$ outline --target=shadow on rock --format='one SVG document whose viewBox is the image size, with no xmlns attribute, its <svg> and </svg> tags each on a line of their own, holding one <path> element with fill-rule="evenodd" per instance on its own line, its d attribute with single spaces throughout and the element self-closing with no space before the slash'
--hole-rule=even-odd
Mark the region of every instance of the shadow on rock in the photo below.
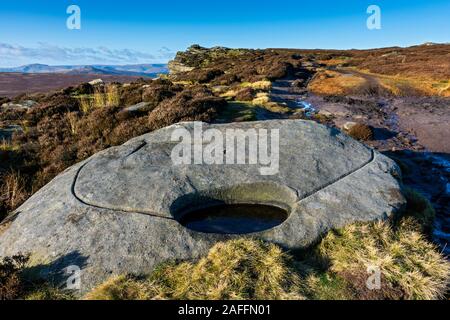
<svg viewBox="0 0 450 320">
<path fill-rule="evenodd" d="M 28 280 L 34 283 L 36 282 L 43 281 L 49 282 L 58 287 L 65 287 L 66 285 L 76 273 L 86 267 L 87 263 L 88 257 L 81 255 L 78 251 L 74 251 L 57 259 L 47 264 L 43 264 L 25 268 L 23 271 L 23 277 Z"/>
</svg>

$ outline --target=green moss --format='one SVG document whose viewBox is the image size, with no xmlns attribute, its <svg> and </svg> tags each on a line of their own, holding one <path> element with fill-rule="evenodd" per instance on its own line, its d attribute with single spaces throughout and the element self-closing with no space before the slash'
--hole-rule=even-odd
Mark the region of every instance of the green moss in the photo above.
<svg viewBox="0 0 450 320">
<path fill-rule="evenodd" d="M 304 288 L 305 295 L 310 299 L 315 300 L 351 300 L 355 298 L 351 290 L 350 286 L 346 280 L 333 273 L 328 273 L 324 272 L 319 274 L 311 275 L 307 278 Z"/>
</svg>

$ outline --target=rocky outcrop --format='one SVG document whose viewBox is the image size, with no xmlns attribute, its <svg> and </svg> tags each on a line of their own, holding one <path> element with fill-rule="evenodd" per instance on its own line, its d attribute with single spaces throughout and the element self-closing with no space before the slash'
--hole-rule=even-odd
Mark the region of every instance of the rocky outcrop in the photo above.
<svg viewBox="0 0 450 320">
<path fill-rule="evenodd" d="M 177 124 L 133 139 L 121 146 L 107 149 L 65 171 L 33 196 L 10 217 L 11 224 L 0 236 L 0 256 L 9 256 L 19 252 L 32 254 L 32 263 L 49 279 L 72 265 L 82 268 L 82 292 L 86 291 L 112 274 L 125 273 L 147 273 L 160 263 L 168 260 L 197 258 L 218 241 L 233 238 L 237 235 L 202 233 L 189 229 L 179 222 L 185 213 L 195 208 L 203 208 L 218 202 L 228 204 L 245 203 L 264 204 L 284 208 L 289 214 L 288 219 L 274 228 L 240 236 L 251 236 L 276 243 L 286 248 L 301 248 L 309 245 L 330 229 L 343 226 L 352 222 L 386 219 L 404 204 L 398 180 L 399 172 L 393 161 L 335 130 L 307 121 L 286 120 L 212 125 L 202 124 L 203 129 L 216 129 L 216 133 L 225 136 L 233 129 L 274 132 L 279 129 L 279 153 L 278 170 L 269 175 L 263 175 L 259 164 L 187 164 L 174 164 L 170 156 L 176 144 L 171 138 L 176 129 L 191 133 L 201 124 L 189 122 Z M 192 135 L 193 141 L 199 142 L 199 136 Z M 276 152 L 276 147 L 272 144 L 271 151 Z M 224 156 L 231 151 L 227 146 Z"/>
<path fill-rule="evenodd" d="M 174 75 L 186 72 L 192 71 L 194 68 L 195 67 L 190 67 L 185 65 L 182 63 L 172 60 L 173 61 L 169 61 L 168 66 L 170 74 Z"/>
<path fill-rule="evenodd" d="M 247 52 L 251 50 L 243 49 L 231 49 L 219 46 L 210 48 L 205 48 L 198 45 L 192 45 L 185 51 L 177 52 L 176 56 L 173 61 L 169 61 L 168 66 L 171 75 L 175 75 L 191 71 L 197 68 L 203 67 L 215 59 L 221 58 L 225 57 L 231 53 L 235 56 L 243 52 Z"/>
</svg>

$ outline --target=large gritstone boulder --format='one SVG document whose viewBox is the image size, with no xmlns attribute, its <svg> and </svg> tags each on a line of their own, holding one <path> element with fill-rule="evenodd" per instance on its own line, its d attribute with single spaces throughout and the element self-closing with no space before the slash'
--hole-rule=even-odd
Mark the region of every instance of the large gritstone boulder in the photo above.
<svg viewBox="0 0 450 320">
<path fill-rule="evenodd" d="M 112 274 L 127 273 L 139 274 L 151 272 L 157 265 L 167 261 L 198 258 L 217 242 L 235 237 L 254 237 L 276 243 L 285 248 L 293 249 L 309 246 L 328 230 L 358 221 L 372 221 L 388 218 L 405 203 L 400 189 L 398 168 L 393 161 L 336 130 L 309 121 L 295 120 L 278 120 L 258 122 L 222 124 L 180 123 L 133 139 L 123 145 L 105 150 L 68 169 L 34 195 L 10 217 L 10 224 L 0 235 L 0 257 L 20 253 L 31 253 L 31 262 L 44 277 L 54 279 L 64 275 L 65 270 L 81 267 L 81 290 L 85 292 Z"/>
</svg>

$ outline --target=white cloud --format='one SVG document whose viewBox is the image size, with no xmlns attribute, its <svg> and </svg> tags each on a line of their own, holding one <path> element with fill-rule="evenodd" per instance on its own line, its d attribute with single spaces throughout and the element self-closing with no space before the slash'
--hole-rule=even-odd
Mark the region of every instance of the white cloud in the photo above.
<svg viewBox="0 0 450 320">
<path fill-rule="evenodd" d="M 124 64 L 163 62 L 174 57 L 175 53 L 165 47 L 161 48 L 155 54 L 129 49 L 112 49 L 105 47 L 89 48 L 85 47 L 73 48 L 62 47 L 41 42 L 35 47 L 27 47 L 5 43 L 0 43 L 0 65 L 5 66 L 17 66 L 23 64 L 37 63 L 52 64 Z"/>
</svg>

